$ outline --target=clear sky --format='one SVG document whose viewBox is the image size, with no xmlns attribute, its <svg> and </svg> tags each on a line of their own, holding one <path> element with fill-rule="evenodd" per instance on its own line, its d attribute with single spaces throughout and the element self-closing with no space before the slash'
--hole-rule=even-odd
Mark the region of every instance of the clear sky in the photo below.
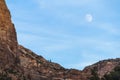
<svg viewBox="0 0 120 80">
<path fill-rule="evenodd" d="M 94 63 L 100 60 L 112 58 L 116 58 L 120 57 L 120 4 L 120 0 L 67 0 L 6 0 L 8 6 L 11 12 L 12 18 L 12 20 L 16 27 L 18 40 L 20 44 L 30 49 L 39 55 L 41 55 L 48 60 L 59 63 L 60 64 L 66 68 L 71 68 L 82 69 L 86 66 Z"/>
</svg>

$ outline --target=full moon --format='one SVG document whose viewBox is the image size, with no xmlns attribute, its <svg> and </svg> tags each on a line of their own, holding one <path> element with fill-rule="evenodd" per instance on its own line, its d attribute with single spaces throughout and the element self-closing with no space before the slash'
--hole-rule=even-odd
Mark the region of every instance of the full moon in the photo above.
<svg viewBox="0 0 120 80">
<path fill-rule="evenodd" d="M 88 22 L 92 22 L 93 20 L 93 16 L 90 14 L 86 14 L 85 16 L 85 20 Z"/>
</svg>

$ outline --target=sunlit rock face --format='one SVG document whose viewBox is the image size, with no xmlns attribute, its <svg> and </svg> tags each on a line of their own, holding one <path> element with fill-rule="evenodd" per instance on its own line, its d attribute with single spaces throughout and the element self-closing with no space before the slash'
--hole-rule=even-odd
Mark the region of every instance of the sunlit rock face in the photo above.
<svg viewBox="0 0 120 80">
<path fill-rule="evenodd" d="M 39 55 L 39 56 L 30 50 L 22 46 L 17 43 L 16 31 L 15 30 L 14 25 L 11 20 L 11 16 L 9 11 L 5 3 L 5 0 L 0 0 L 0 80 L 102 80 L 97 77 L 101 78 L 105 77 L 103 76 L 113 71 L 116 66 L 120 66 L 120 59 L 113 59 L 101 61 L 97 63 L 87 67 L 83 70 L 82 71 L 74 69 L 66 69 L 60 65 L 56 63 L 46 60 L 46 59 Z M 90 19 L 89 15 L 88 18 L 89 19 Z M 106 80 L 108 79 L 103 79 Z M 115 80 L 117 80 L 116 78 Z"/>
<path fill-rule="evenodd" d="M 15 52 L 17 47 L 17 41 L 16 34 L 15 30 L 14 25 L 11 20 L 11 16 L 9 11 L 6 5 L 4 0 L 0 0 L 0 43 L 5 44 L 7 44 L 10 49 Z"/>
<path fill-rule="evenodd" d="M 16 34 L 14 26 L 11 21 L 11 16 L 9 11 L 6 5 L 5 0 L 0 0 L 0 60 L 1 66 L 3 63 L 4 66 L 14 63 L 14 61 L 17 49 L 17 44 L 18 46 L 17 41 Z"/>
</svg>

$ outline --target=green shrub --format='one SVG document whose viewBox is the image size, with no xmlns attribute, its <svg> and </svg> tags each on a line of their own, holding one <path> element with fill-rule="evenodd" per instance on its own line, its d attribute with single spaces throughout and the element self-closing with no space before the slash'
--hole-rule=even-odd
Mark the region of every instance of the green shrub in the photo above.
<svg viewBox="0 0 120 80">
<path fill-rule="evenodd" d="M 5 74 L 2 74 L 1 72 L 0 76 L 0 80 L 13 80 Z"/>
<path fill-rule="evenodd" d="M 120 66 L 118 66 L 114 68 L 114 71 L 107 75 L 104 75 L 103 79 L 101 80 L 120 80 Z"/>
<path fill-rule="evenodd" d="M 90 80 L 100 80 L 100 78 L 98 76 L 97 72 L 97 68 L 95 66 L 92 70 L 91 68 L 91 73 L 92 77 L 90 77 Z"/>
</svg>

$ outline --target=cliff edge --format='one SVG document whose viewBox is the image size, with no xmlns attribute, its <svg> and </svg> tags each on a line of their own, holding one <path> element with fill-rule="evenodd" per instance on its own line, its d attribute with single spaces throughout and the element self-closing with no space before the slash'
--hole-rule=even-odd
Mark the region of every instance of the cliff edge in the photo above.
<svg viewBox="0 0 120 80">
<path fill-rule="evenodd" d="M 18 44 L 17 40 L 16 31 L 14 25 L 11 20 L 11 16 L 9 11 L 6 5 L 5 0 L 0 0 L 0 80 L 110 80 L 109 75 L 113 72 L 117 70 L 120 70 L 119 66 L 120 64 L 120 59 L 114 59 L 104 60 L 87 67 L 83 70 L 82 71 L 74 69 L 66 69 L 57 63 L 52 62 L 45 59 L 41 56 L 36 55 L 35 53 L 28 49 Z M 119 78 L 120 80 L 120 77 L 119 76 L 116 78 L 111 80 L 118 80 L 117 78 Z M 118 71 L 118 75 L 120 75 Z M 117 69 L 116 68 L 117 66 Z"/>
</svg>

